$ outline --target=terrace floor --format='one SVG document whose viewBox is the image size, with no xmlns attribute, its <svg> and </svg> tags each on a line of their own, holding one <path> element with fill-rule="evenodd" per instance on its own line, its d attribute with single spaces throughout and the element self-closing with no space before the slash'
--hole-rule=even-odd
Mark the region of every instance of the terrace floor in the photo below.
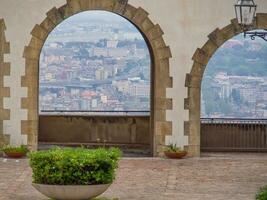
<svg viewBox="0 0 267 200">
<path fill-rule="evenodd" d="M 157 158 L 125 158 L 121 160 L 119 169 L 117 173 L 117 178 L 115 182 L 103 196 L 111 199 L 116 197 L 120 200 L 216 200 L 251 200 L 255 199 L 255 194 L 261 186 L 267 185 L 267 154 L 249 154 L 205 154 L 200 158 L 190 158 L 182 160 L 169 160 Z M 15 160 L 5 160 L 0 157 L 0 200 L 47 200 L 49 199 L 41 195 L 31 187 L 31 171 L 28 165 L 27 159 L 17 161 Z"/>
</svg>

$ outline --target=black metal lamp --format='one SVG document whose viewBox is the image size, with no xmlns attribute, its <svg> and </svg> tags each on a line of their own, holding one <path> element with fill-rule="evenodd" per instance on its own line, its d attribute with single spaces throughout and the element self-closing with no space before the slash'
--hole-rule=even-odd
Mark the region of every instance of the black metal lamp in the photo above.
<svg viewBox="0 0 267 200">
<path fill-rule="evenodd" d="M 236 15 L 238 22 L 242 27 L 246 29 L 253 25 L 254 19 L 256 15 L 257 6 L 254 1 L 255 0 L 238 0 L 236 4 L 235 5 L 235 9 Z"/>
<path fill-rule="evenodd" d="M 254 0 L 238 0 L 236 4 L 235 5 L 235 11 L 238 22 L 242 28 L 244 32 L 244 37 L 250 36 L 251 40 L 255 40 L 257 36 L 258 37 L 261 38 L 266 41 L 267 41 L 267 31 L 250 31 L 253 26 L 254 20 L 256 16 L 257 5 L 255 4 Z"/>
</svg>

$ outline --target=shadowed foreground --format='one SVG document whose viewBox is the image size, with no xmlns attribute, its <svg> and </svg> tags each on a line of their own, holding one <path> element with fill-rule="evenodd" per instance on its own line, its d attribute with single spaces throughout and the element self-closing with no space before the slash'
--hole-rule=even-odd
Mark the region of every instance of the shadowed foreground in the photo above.
<svg viewBox="0 0 267 200">
<path fill-rule="evenodd" d="M 255 194 L 259 188 L 267 184 L 267 154 L 206 154 L 201 158 L 193 158 L 181 160 L 168 160 L 156 158 L 140 158 L 123 159 L 120 163 L 116 181 L 103 196 L 110 200 L 116 199 L 123 200 L 174 200 L 178 199 L 185 200 L 255 200 Z M 0 200 L 49 200 L 40 194 L 31 187 L 31 171 L 28 165 L 28 160 L 25 159 L 18 162 L 15 160 L 4 160 L 0 157 Z"/>
</svg>

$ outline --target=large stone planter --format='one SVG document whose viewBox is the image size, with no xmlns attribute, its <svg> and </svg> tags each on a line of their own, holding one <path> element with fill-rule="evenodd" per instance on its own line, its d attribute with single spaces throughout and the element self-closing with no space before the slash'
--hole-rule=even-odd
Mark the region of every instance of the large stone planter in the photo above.
<svg viewBox="0 0 267 200">
<path fill-rule="evenodd" d="M 85 185 L 78 186 L 74 185 L 74 186 L 69 185 L 63 186 L 65 185 L 52 185 L 36 184 L 32 183 L 33 187 L 37 189 L 39 192 L 48 197 L 57 200 L 87 200 L 96 197 L 100 195 L 106 191 L 110 185 L 111 184 L 93 185 L 89 185 L 83 186 Z"/>
</svg>

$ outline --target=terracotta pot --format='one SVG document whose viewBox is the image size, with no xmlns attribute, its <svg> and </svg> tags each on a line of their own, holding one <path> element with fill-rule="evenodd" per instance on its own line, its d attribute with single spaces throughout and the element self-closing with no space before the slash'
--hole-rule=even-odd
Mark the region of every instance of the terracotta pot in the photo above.
<svg viewBox="0 0 267 200">
<path fill-rule="evenodd" d="M 26 153 L 18 152 L 5 152 L 4 150 L 5 155 L 9 157 L 10 158 L 21 158 L 26 156 Z"/>
<path fill-rule="evenodd" d="M 166 157 L 173 159 L 181 159 L 187 155 L 187 152 L 185 151 L 175 152 L 165 151 L 164 153 Z"/>
<path fill-rule="evenodd" d="M 32 184 L 34 188 L 44 195 L 50 198 L 58 200 L 86 200 L 97 197 L 103 193 L 109 188 L 110 184 L 92 185 L 54 185 L 36 184 Z"/>
</svg>

